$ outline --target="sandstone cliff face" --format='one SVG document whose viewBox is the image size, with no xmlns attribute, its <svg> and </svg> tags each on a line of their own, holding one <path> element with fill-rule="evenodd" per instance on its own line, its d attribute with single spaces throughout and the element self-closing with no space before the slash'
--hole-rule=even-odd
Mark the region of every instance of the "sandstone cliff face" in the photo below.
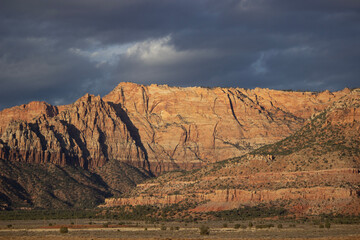
<svg viewBox="0 0 360 240">
<path fill-rule="evenodd" d="M 263 89 L 246 90 L 238 88 L 234 89 L 216 88 L 212 89 L 200 88 L 178 88 L 154 85 L 145 86 L 129 83 L 120 83 L 111 93 L 104 97 L 104 101 L 117 104 L 125 110 L 134 126 L 138 129 L 142 141 L 146 150 L 152 171 L 157 174 L 166 171 L 177 169 L 191 169 L 197 166 L 202 166 L 209 163 L 233 157 L 239 156 L 259 147 L 279 140 L 289 135 L 300 128 L 309 117 L 314 113 L 322 110 L 341 97 L 349 93 L 348 89 L 336 93 L 326 92 L 317 94 L 308 92 L 288 92 Z"/>
<path fill-rule="evenodd" d="M 327 187 L 316 187 L 312 188 L 291 188 L 275 190 L 269 190 L 251 191 L 235 189 L 217 190 L 210 193 L 199 193 L 190 195 L 168 195 L 146 196 L 140 196 L 133 198 L 109 198 L 105 199 L 105 203 L 98 207 L 115 207 L 125 205 L 167 205 L 176 204 L 191 198 L 197 202 L 207 202 L 191 210 L 194 212 L 203 212 L 229 210 L 244 205 L 252 206 L 260 204 L 270 204 L 273 202 L 286 202 L 297 207 L 295 214 L 306 214 L 308 215 L 334 212 L 352 214 L 358 213 L 358 211 L 347 212 L 345 207 L 360 208 L 359 201 L 354 202 L 357 198 L 358 192 L 354 190 L 350 189 Z"/>
<path fill-rule="evenodd" d="M 253 175 L 229 175 L 225 177 L 218 176 L 214 173 L 210 176 L 196 177 L 197 181 L 182 181 L 179 177 L 174 180 L 166 179 L 159 179 L 152 183 L 139 184 L 133 191 L 133 196 L 124 198 L 111 198 L 105 199 L 105 203 L 99 207 L 113 207 L 125 205 L 162 205 L 175 204 L 184 201 L 193 201 L 198 203 L 205 202 L 190 211 L 203 212 L 229 210 L 244 205 L 253 206 L 259 204 L 265 204 L 282 203 L 295 214 L 307 215 L 336 212 L 338 213 L 357 214 L 360 210 L 360 202 L 359 198 L 360 190 L 356 188 L 360 181 L 360 173 L 358 169 L 334 169 L 330 170 L 298 172 L 260 173 Z"/>
<path fill-rule="evenodd" d="M 14 120 L 18 120 L 29 121 L 42 115 L 44 115 L 48 117 L 52 117 L 57 115 L 58 113 L 58 108 L 44 102 L 30 102 L 30 103 L 19 106 L 14 107 L 0 111 L 0 137 L 6 128 L 9 123 Z"/>
<path fill-rule="evenodd" d="M 136 143 L 126 125 L 121 119 L 119 115 L 114 108 L 97 97 L 89 95 L 85 95 L 73 104 L 68 106 L 62 111 L 55 116 L 49 115 L 43 115 L 29 121 L 13 121 L 9 123 L 7 128 L 3 132 L 0 144 L 0 157 L 6 160 L 35 163 L 54 163 L 62 166 L 67 165 L 80 166 L 86 169 L 99 167 L 103 166 L 108 159 L 116 159 L 123 162 L 130 162 L 132 165 L 149 169 L 146 157 L 140 145 Z"/>
</svg>

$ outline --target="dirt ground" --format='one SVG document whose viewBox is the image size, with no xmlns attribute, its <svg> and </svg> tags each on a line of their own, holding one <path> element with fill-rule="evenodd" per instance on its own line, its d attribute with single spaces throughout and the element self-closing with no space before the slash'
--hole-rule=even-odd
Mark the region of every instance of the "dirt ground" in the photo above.
<svg viewBox="0 0 360 240">
<path fill-rule="evenodd" d="M 63 237 L 53 236 L 45 236 L 41 237 L 0 237 L 1 240 L 38 240 L 36 239 L 43 240 L 52 240 L 50 239 L 57 240 L 86 240 L 91 239 L 112 240 L 117 239 L 122 240 L 131 239 L 129 238 L 97 238 L 75 237 L 69 237 L 61 236 Z M 205 237 L 203 238 L 151 238 L 130 238 L 133 240 L 156 240 L 165 239 L 169 240 L 173 239 L 186 240 L 190 240 L 211 239 L 215 239 L 215 238 L 212 238 Z M 314 240 L 328 240 L 326 239 L 333 240 L 356 240 L 360 239 L 360 238 L 355 236 L 356 237 L 342 237 L 320 238 L 311 238 Z M 281 240 L 304 240 L 308 238 L 274 238 L 272 239 Z M 269 240 L 273 238 L 242 238 L 240 239 L 247 240 L 252 240 L 256 239 L 263 240 Z M 216 238 L 216 239 L 222 239 L 224 238 Z M 239 238 L 233 238 L 234 240 Z M 228 239 L 231 240 L 233 239 Z"/>
<path fill-rule="evenodd" d="M 240 224 L 247 227 L 248 222 L 214 222 L 186 223 L 170 222 L 153 224 L 142 222 L 113 222 L 105 226 L 106 220 L 83 220 L 62 220 L 4 221 L 0 221 L 0 240 L 59 240 L 71 239 L 78 240 L 99 240 L 122 239 L 145 239 L 149 240 L 162 239 L 257 239 L 298 240 L 302 239 L 323 240 L 327 239 L 334 240 L 351 240 L 360 239 L 360 225 L 331 225 L 331 229 L 321 228 L 317 225 L 309 223 L 296 224 L 296 226 L 292 226 L 284 221 L 282 229 L 276 227 L 261 229 L 256 229 L 255 227 L 243 229 L 244 228 L 234 229 L 235 224 Z M 200 235 L 199 228 L 202 224 L 210 227 L 210 234 L 205 236 Z M 60 233 L 59 228 L 64 225 L 69 228 L 69 233 Z"/>
</svg>

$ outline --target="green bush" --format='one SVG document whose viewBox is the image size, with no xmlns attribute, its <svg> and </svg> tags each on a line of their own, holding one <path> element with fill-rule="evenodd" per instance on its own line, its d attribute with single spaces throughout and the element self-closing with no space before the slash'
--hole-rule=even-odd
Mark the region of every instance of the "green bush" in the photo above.
<svg viewBox="0 0 360 240">
<path fill-rule="evenodd" d="M 287 210 L 281 207 L 270 206 L 266 206 L 262 204 L 259 204 L 259 205 L 251 207 L 250 206 L 246 206 L 240 207 L 237 209 L 228 210 L 213 212 L 209 212 L 209 213 L 217 218 L 228 221 L 233 221 L 250 219 L 249 220 L 256 218 L 262 218 L 276 216 L 284 216 L 287 214 Z"/>
<path fill-rule="evenodd" d="M 234 228 L 237 229 L 239 229 L 241 225 L 239 224 L 235 224 Z"/>
<path fill-rule="evenodd" d="M 167 228 L 166 226 L 161 226 L 161 230 L 165 231 Z"/>
<path fill-rule="evenodd" d="M 331 226 L 330 222 L 326 222 L 325 224 L 325 228 L 328 228 L 328 230 Z"/>
<path fill-rule="evenodd" d="M 270 228 L 275 226 L 272 224 L 259 224 L 261 225 L 256 225 L 256 226 L 257 229 Z"/>
<path fill-rule="evenodd" d="M 315 219 L 314 221 L 313 219 L 313 224 L 316 225 L 320 225 L 321 221 L 317 219 Z"/>
<path fill-rule="evenodd" d="M 60 227 L 60 233 L 68 233 L 68 228 L 66 227 Z"/>
<path fill-rule="evenodd" d="M 229 227 L 228 226 L 227 223 L 224 223 L 223 226 L 225 228 Z"/>
<path fill-rule="evenodd" d="M 180 228 L 181 227 L 177 226 L 176 225 L 175 230 L 180 230 Z"/>
<path fill-rule="evenodd" d="M 199 229 L 200 231 L 200 235 L 209 235 L 210 234 L 210 230 L 208 226 L 202 225 Z"/>
<path fill-rule="evenodd" d="M 248 226 L 249 228 L 253 227 L 253 223 L 251 222 L 249 222 Z"/>
<path fill-rule="evenodd" d="M 282 224 L 278 224 L 277 227 L 278 229 L 282 229 L 283 227 L 283 225 Z"/>
</svg>

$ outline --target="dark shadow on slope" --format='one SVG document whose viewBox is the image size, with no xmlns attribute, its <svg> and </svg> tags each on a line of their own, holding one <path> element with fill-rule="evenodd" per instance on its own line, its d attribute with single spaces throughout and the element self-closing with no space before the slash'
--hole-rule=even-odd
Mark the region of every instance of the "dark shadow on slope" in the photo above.
<svg viewBox="0 0 360 240">
<path fill-rule="evenodd" d="M 141 139 L 138 128 L 135 127 L 135 126 L 130 119 L 128 115 L 123 109 L 120 104 L 116 104 L 111 102 L 108 102 L 109 105 L 113 107 L 116 112 L 118 116 L 125 125 L 130 134 L 130 136 L 134 139 L 136 146 L 138 146 L 144 153 L 145 157 L 145 161 L 143 167 L 148 170 L 151 176 L 154 176 L 150 169 L 150 164 L 148 160 L 148 155 L 147 151 L 142 142 Z"/>
<path fill-rule="evenodd" d="M 42 149 L 42 151 L 45 151 L 47 148 L 47 142 L 44 136 L 45 135 L 42 135 L 39 129 L 39 127 L 37 123 L 30 123 L 28 124 L 31 130 L 32 131 L 33 131 L 40 140 L 41 145 Z"/>
<path fill-rule="evenodd" d="M 6 202 L 9 206 L 15 205 L 19 205 L 20 206 L 25 204 L 29 204 L 32 205 L 31 197 L 30 196 L 28 192 L 16 181 L 5 176 L 0 176 L 0 203 Z"/>
<path fill-rule="evenodd" d="M 101 146 L 101 150 L 105 158 L 108 159 L 108 145 L 106 143 L 106 136 L 102 130 L 98 127 L 97 128 L 100 136 L 99 137 L 99 142 Z"/>
<path fill-rule="evenodd" d="M 86 160 L 85 162 L 84 169 L 88 169 L 88 160 L 90 155 L 89 151 L 86 146 L 86 144 L 82 141 L 80 136 L 81 134 L 80 130 L 75 127 L 74 125 L 67 122 L 63 120 L 60 120 L 61 124 L 62 124 L 67 127 L 68 131 L 68 135 L 69 134 L 71 138 L 73 138 L 76 143 L 80 148 L 82 152 L 82 158 Z M 70 155 L 69 151 L 66 150 L 65 146 L 63 147 L 62 145 L 63 150 L 66 151 L 71 159 L 76 161 L 76 164 L 80 166 L 80 162 L 78 157 L 75 157 L 75 160 L 73 155 L 72 153 L 70 157 Z M 61 135 L 58 135 L 59 139 L 61 138 Z"/>
</svg>

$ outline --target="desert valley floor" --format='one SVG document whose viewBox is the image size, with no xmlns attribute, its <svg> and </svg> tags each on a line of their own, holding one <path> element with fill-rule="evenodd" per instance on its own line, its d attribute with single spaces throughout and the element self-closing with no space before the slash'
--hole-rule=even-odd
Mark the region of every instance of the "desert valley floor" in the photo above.
<svg viewBox="0 0 360 240">
<path fill-rule="evenodd" d="M 208 239 L 276 239 L 280 240 L 287 239 L 292 239 L 297 240 L 304 239 L 323 240 L 327 239 L 334 240 L 351 240 L 360 239 L 360 230 L 359 225 L 355 225 L 332 224 L 330 228 L 319 228 L 319 226 L 311 223 L 287 222 L 285 221 L 276 223 L 275 227 L 260 229 L 255 221 L 253 227 L 242 228 L 250 222 L 226 222 L 222 221 L 210 222 L 186 223 L 172 222 L 151 224 L 143 222 L 126 222 L 121 225 L 114 222 L 104 228 L 104 224 L 109 222 L 105 220 L 78 219 L 80 220 L 41 220 L 23 221 L 19 220 L 15 221 L 0 221 L 0 240 L 8 239 L 19 240 L 51 239 L 58 240 L 70 239 L 81 240 L 99 239 L 103 240 L 108 239 Z M 201 236 L 198 228 L 205 224 L 209 227 L 210 231 L 209 235 Z M 59 226 L 68 226 L 70 232 L 66 233 L 60 233 Z M 236 224 L 240 224 L 241 228 L 235 228 Z M 282 224 L 282 228 L 278 228 L 278 224 Z M 11 224 L 11 229 L 7 226 Z"/>
</svg>

